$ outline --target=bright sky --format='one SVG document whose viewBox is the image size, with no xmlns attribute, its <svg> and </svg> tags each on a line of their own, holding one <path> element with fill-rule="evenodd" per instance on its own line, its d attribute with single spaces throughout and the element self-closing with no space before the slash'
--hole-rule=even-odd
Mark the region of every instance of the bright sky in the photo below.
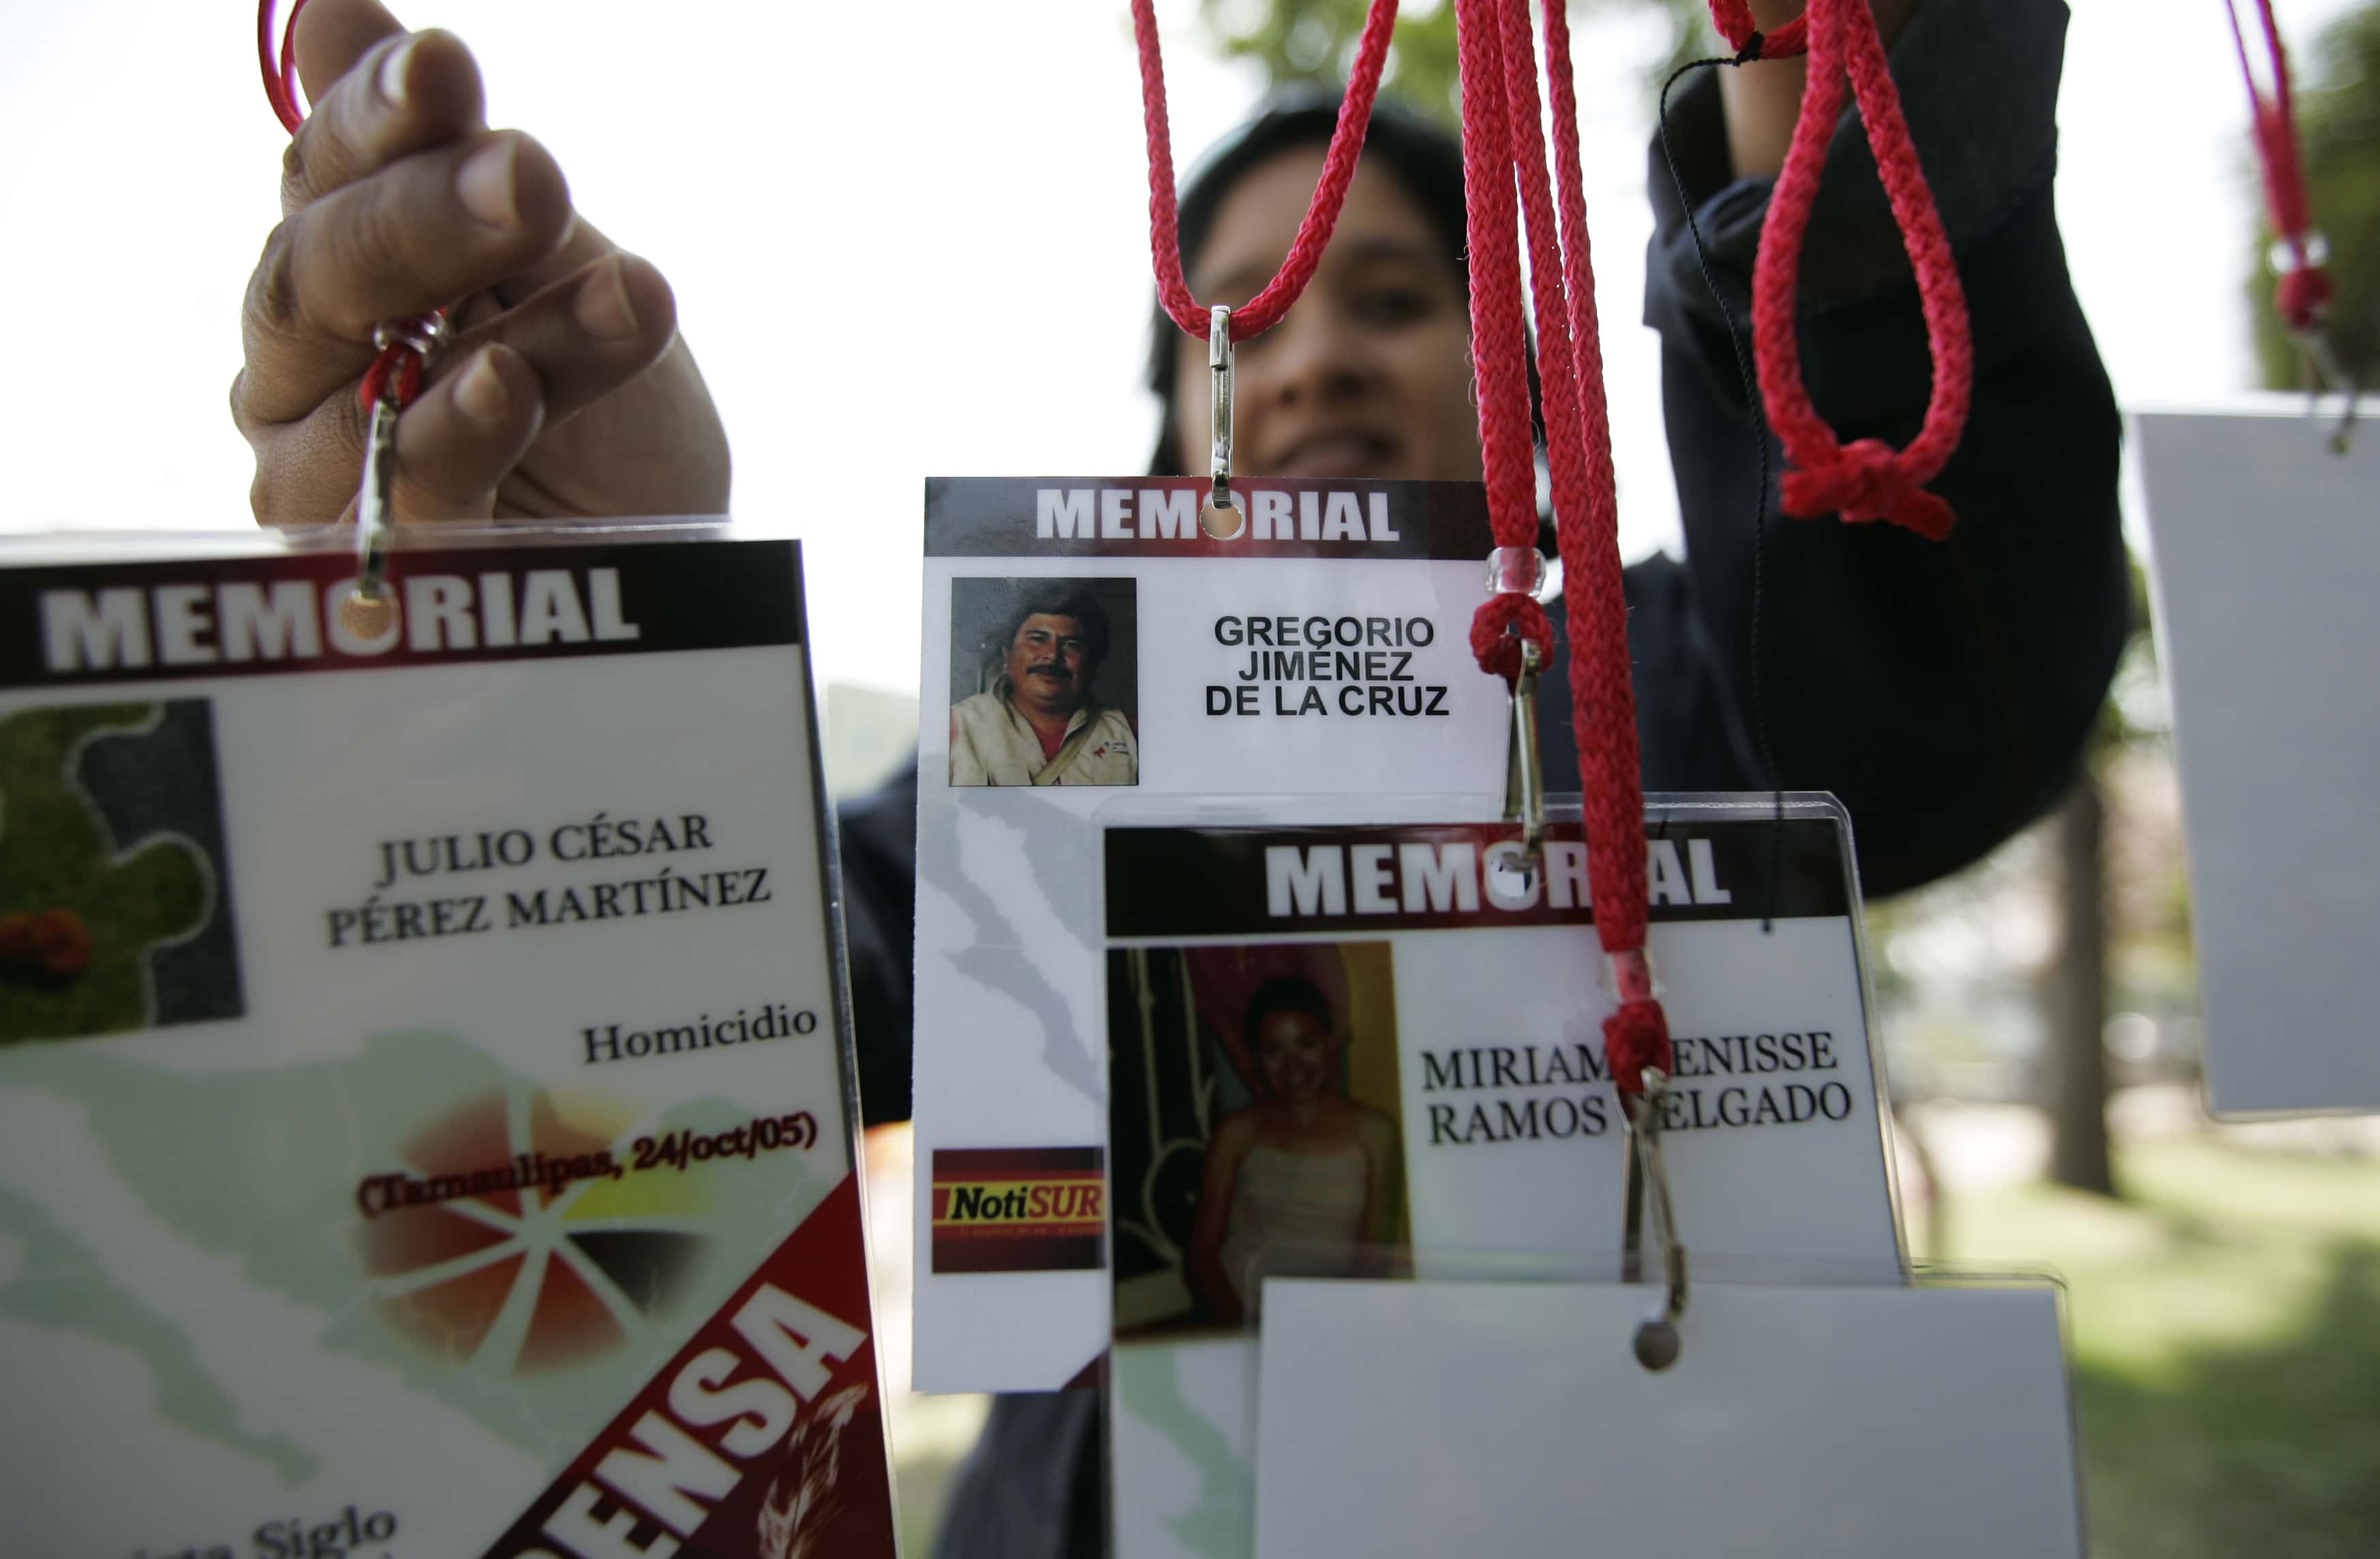
<svg viewBox="0 0 2380 1559">
<path fill-rule="evenodd" d="M 914 691 L 917 676 L 920 483 L 928 474 L 1103 474 L 1139 470 L 1155 421 L 1138 381 L 1150 291 L 1138 85 L 1123 0 L 929 0 L 921 6 L 733 4 L 661 8 L 610 0 L 448 0 L 406 19 L 460 31 L 483 63 L 493 121 L 528 128 L 558 155 L 583 211 L 667 272 L 734 441 L 738 518 L 806 537 L 820 678 Z M 12 487 L 0 528 L 246 528 L 250 460 L 226 413 L 244 281 L 273 221 L 282 133 L 261 96 L 245 3 L 123 0 L 114 5 L 8 6 L 0 25 L 0 286 L 11 308 L 0 427 Z M 2218 4 L 2148 19 L 2136 4 L 2079 0 L 2066 60 L 2060 211 L 2078 286 L 2121 395 L 2167 401 L 2223 394 L 2252 381 L 2240 279 L 2251 248 L 2245 98 Z M 1578 28 L 1585 151 L 1621 485 L 1623 548 L 1633 557 L 1676 541 L 1651 335 L 1641 327 L 1646 71 L 1662 41 L 1651 18 L 1596 16 Z M 1195 0 L 1161 0 L 1177 158 L 1184 163 L 1245 113 L 1258 82 L 1212 61 L 1196 34 Z M 2301 47 L 2347 0 L 2279 0 L 2285 36 Z"/>
</svg>

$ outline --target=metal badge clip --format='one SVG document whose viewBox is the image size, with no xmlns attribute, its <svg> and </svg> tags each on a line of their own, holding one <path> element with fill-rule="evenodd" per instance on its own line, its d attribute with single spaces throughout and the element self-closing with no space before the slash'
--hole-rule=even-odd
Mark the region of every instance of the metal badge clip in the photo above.
<svg viewBox="0 0 2380 1559">
<path fill-rule="evenodd" d="M 1230 308 L 1217 304 L 1210 311 L 1209 360 L 1211 385 L 1211 504 L 1218 510 L 1231 510 L 1234 503 L 1230 489 L 1232 453 L 1234 350 L 1230 334 Z"/>
<path fill-rule="evenodd" d="M 341 620 L 354 636 L 367 642 L 378 639 L 392 627 L 395 607 L 386 584 L 395 530 L 393 502 L 395 465 L 395 444 L 398 410 L 393 397 L 383 395 L 375 401 L 370 416 L 361 485 L 358 502 L 355 549 L 358 567 L 355 587 L 340 607 Z"/>
<path fill-rule="evenodd" d="M 340 605 L 341 622 L 352 635 L 364 641 L 377 640 L 394 629 L 396 608 L 387 580 L 395 531 L 393 499 L 395 477 L 395 435 L 401 408 L 394 386 L 383 381 L 371 400 L 357 516 L 356 553 L 358 569 L 355 588 Z M 442 311 L 385 323 L 374 328 L 374 347 L 384 357 L 398 345 L 411 350 L 423 371 L 449 333 L 449 322 Z"/>
<path fill-rule="evenodd" d="M 2360 389 L 2337 355 L 2326 331 L 2318 323 L 2309 330 L 2292 332 L 2312 370 L 2314 381 L 2311 388 L 2310 410 L 2325 392 L 2341 394 L 2344 404 L 2327 441 L 2331 453 L 2341 457 L 2350 452 L 2353 427 L 2359 412 Z"/>
<path fill-rule="evenodd" d="M 1648 1200 L 1662 1254 L 1665 1294 L 1662 1310 L 1638 1325 L 1633 1343 L 1634 1354 L 1644 1369 L 1657 1372 L 1669 1368 L 1679 1357 L 1682 1345 L 1677 1324 L 1686 1311 L 1688 1299 L 1688 1258 L 1679 1236 L 1660 1143 L 1662 1096 L 1670 1080 L 1665 1072 L 1648 1067 L 1643 1073 L 1643 1093 L 1625 1097 L 1632 1150 L 1627 1164 L 1621 1280 L 1632 1283 L 1642 1281 L 1645 1215 Z"/>
<path fill-rule="evenodd" d="M 1541 864 L 1546 814 L 1542 758 L 1537 734 L 1536 697 L 1543 663 L 1543 655 L 1534 641 L 1524 639 L 1521 644 L 1521 668 L 1511 691 L 1511 718 L 1504 809 L 1505 821 L 1520 823 L 1523 830 L 1521 867 L 1534 872 Z"/>
<path fill-rule="evenodd" d="M 375 402 L 370 414 L 358 510 L 357 554 L 358 565 L 356 596 L 375 604 L 382 598 L 394 531 L 393 499 L 395 463 L 395 444 L 398 410 L 393 399 L 384 396 Z"/>
</svg>

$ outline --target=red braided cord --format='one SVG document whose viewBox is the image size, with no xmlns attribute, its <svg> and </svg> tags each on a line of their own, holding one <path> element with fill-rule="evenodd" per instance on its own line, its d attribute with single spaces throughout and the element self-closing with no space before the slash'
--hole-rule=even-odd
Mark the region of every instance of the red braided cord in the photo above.
<svg viewBox="0 0 2380 1559">
<path fill-rule="evenodd" d="M 1644 853 L 1619 842 L 1642 840 L 1641 769 L 1626 633 L 1626 610 L 1618 553 L 1616 490 L 1589 229 L 1585 211 L 1570 39 L 1564 0 L 1545 0 L 1546 55 L 1562 249 L 1561 259 L 1586 470 L 1584 502 L 1557 504 L 1558 544 L 1565 560 L 1564 588 L 1573 642 L 1588 642 L 1591 652 L 1584 663 L 1572 654 L 1573 719 L 1583 755 L 1591 750 L 1598 771 L 1591 786 L 1583 768 L 1583 791 L 1609 798 L 1605 856 L 1618 864 L 1606 870 L 1617 895 L 1609 914 L 1598 908 L 1597 920 L 1607 950 L 1643 946 L 1645 919 Z"/>
<path fill-rule="evenodd" d="M 1502 44 L 1506 86 L 1505 114 L 1527 227 L 1547 413 L 1548 463 L 1572 645 L 1569 669 L 1590 859 L 1596 865 L 1596 927 L 1607 952 L 1641 949 L 1645 935 L 1646 898 L 1640 765 L 1618 546 L 1615 484 L 1587 223 L 1585 217 L 1563 0 L 1547 0 L 1547 65 L 1561 178 L 1561 224 L 1557 234 L 1539 109 L 1527 0 L 1501 0 Z"/>
<path fill-rule="evenodd" d="M 2331 282 L 2313 253 L 2311 204 L 2295 124 L 2293 91 L 2287 54 L 2280 39 L 2271 0 L 2259 0 L 2262 27 L 2271 58 L 2273 91 L 2268 98 L 2259 88 L 2234 0 L 2225 0 L 2252 108 L 2252 131 L 2262 170 L 2269 218 L 2277 235 L 2289 250 L 2295 264 L 2277 278 L 2275 307 L 2290 329 L 2302 333 L 2316 327 L 2333 297 Z"/>
<path fill-rule="evenodd" d="M 1491 531 L 1499 547 L 1536 547 L 1538 530 L 1512 165 L 1506 126 L 1497 0 L 1456 0 L 1459 78 L 1461 86 L 1473 361 L 1477 386 L 1483 465 Z M 1471 645 L 1483 669 L 1512 681 L 1520 673 L 1522 640 L 1533 641 L 1550 659 L 1551 627 L 1536 598 L 1524 592 L 1492 593 L 1475 614 Z"/>
<path fill-rule="evenodd" d="M 298 107 L 301 86 L 294 44 L 298 14 L 306 0 L 294 0 L 281 39 L 280 82 L 283 98 L 292 115 L 301 122 L 305 112 Z M 296 126 L 290 127 L 294 135 Z"/>
<path fill-rule="evenodd" d="M 1365 139 L 1397 11 L 1397 0 L 1372 0 L 1313 202 L 1278 273 L 1250 302 L 1232 312 L 1230 337 L 1234 343 L 1245 341 L 1279 322 L 1309 283 L 1334 228 Z M 1209 311 L 1192 296 L 1184 273 L 1160 51 L 1152 0 L 1132 0 L 1144 95 L 1144 120 L 1148 150 L 1151 246 L 1161 305 L 1184 331 L 1203 341 L 1210 330 Z"/>
<path fill-rule="evenodd" d="M 294 134 L 305 116 L 297 103 L 297 87 L 293 43 L 296 22 L 306 0 L 294 0 L 281 37 L 278 57 L 274 53 L 273 0 L 260 0 L 258 21 L 258 54 L 266 95 L 276 115 L 285 129 Z"/>
<path fill-rule="evenodd" d="M 1807 14 L 1767 34 L 1759 31 L 1747 0 L 1710 0 L 1710 8 L 1715 24 L 1742 57 L 1752 59 L 1774 59 L 1807 53 Z"/>
<path fill-rule="evenodd" d="M 268 101 L 283 126 L 295 137 L 305 118 L 305 111 L 298 103 L 299 85 L 294 50 L 295 29 L 306 0 L 293 0 L 281 34 L 278 55 L 273 49 L 273 15 L 276 0 L 259 0 L 258 45 L 260 65 Z M 394 342 L 381 350 L 360 381 L 358 393 L 362 407 L 368 416 L 383 394 L 391 395 L 401 410 L 419 396 L 424 381 L 424 361 L 421 353 L 403 342 Z"/>
<path fill-rule="evenodd" d="M 1596 861 L 1596 924 L 1618 981 L 1619 1006 L 1604 1023 L 1607 1068 L 1622 1095 L 1640 1091 L 1645 1070 L 1674 1071 L 1668 1025 L 1643 954 L 1648 913 L 1640 759 L 1616 524 L 1616 490 L 1577 127 L 1578 118 L 1565 0 L 1543 0 L 1546 60 L 1562 245 L 1562 267 L 1587 477 L 1583 504 L 1564 504 L 1557 492 L 1557 526 L 1572 643 L 1571 672 L 1591 860 Z M 1526 56 L 1528 37 L 1524 27 L 1506 43 Z"/>
<path fill-rule="evenodd" d="M 1641 782 L 1617 545 L 1615 491 L 1583 190 L 1563 0 L 1547 0 L 1548 94 L 1556 116 L 1560 227 L 1548 175 L 1527 0 L 1457 0 L 1458 54 L 1462 81 L 1473 332 L 1491 521 L 1500 546 L 1533 545 L 1536 528 L 1533 473 L 1526 446 L 1526 339 L 1518 283 L 1517 207 L 1526 219 L 1558 540 L 1572 624 L 1570 667 L 1598 937 L 1621 974 L 1621 1005 L 1605 1021 L 1607 1058 L 1618 1090 L 1638 1094 L 1646 1069 L 1670 1070 L 1668 1028 L 1642 958 L 1647 914 Z M 1478 609 L 1472 640 L 1484 670 L 1508 673 L 1535 601 L 1523 593 L 1499 592 Z"/>
<path fill-rule="evenodd" d="M 1956 264 L 1905 124 L 1867 0 L 1811 0 L 1807 82 L 1791 146 L 1775 187 L 1755 263 L 1754 296 L 1755 357 L 1767 412 L 1791 466 L 1782 477 L 1782 506 L 1789 514 L 1810 518 L 1836 512 L 1849 524 L 1888 520 L 1937 540 L 1956 523 L 1949 503 L 1921 487 L 1938 473 L 1960 441 L 1970 405 L 1973 366 L 1969 323 Z M 1919 434 L 1898 454 L 1878 439 L 1843 445 L 1816 412 L 1803 381 L 1794 322 L 1800 256 L 1829 139 L 1841 105 L 1846 71 L 1918 284 L 1934 368 L 1933 393 Z"/>
</svg>

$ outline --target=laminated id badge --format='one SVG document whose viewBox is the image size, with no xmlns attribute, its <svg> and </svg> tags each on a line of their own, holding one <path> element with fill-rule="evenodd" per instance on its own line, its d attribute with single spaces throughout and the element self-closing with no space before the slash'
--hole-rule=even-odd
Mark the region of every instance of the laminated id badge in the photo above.
<svg viewBox="0 0 2380 1559">
<path fill-rule="evenodd" d="M 359 610 L 356 567 L 334 536 L 18 543 L 0 554 L 0 1372 L 8 1551 L 29 1554 L 315 1556 L 892 1553 L 889 1480 L 855 1162 L 848 1029 L 795 544 L 656 526 L 406 532 L 376 609 Z"/>
<path fill-rule="evenodd" d="M 1257 1360 L 1273 1348 L 1269 1316 L 1257 1314 L 1259 1276 L 1282 1268 L 1330 1277 L 1467 1271 L 1477 1251 L 1616 1262 L 1627 1230 L 1630 1140 L 1604 1054 L 1603 1019 L 1611 1011 L 1576 804 L 1550 812 L 1539 871 L 1518 870 L 1522 828 L 1476 818 L 1477 800 L 1375 802 L 1416 822 L 1342 823 L 1310 802 L 1216 806 L 1157 822 L 1110 813 L 1104 860 L 1114 1346 L 1109 1370 L 1111 1512 L 1121 1558 L 1250 1553 L 1256 1488 L 1271 1472 L 1257 1432 Z M 1846 815 L 1830 797 L 1648 797 L 1649 942 L 1673 1041 L 1674 1074 L 1656 1102 L 1670 1218 L 1699 1253 L 1854 1263 L 1890 1285 L 1904 1270 L 1862 966 L 1856 884 Z"/>
<path fill-rule="evenodd" d="M 2171 700 L 2204 1024 L 2207 1107 L 2224 1118 L 2380 1109 L 2380 1046 L 2369 1038 L 2370 1014 L 2380 1000 L 2380 832 L 2366 822 L 2374 777 L 2380 776 L 2380 709 L 2371 695 L 2371 669 L 2380 659 L 2380 621 L 2372 609 L 2380 560 L 2380 440 L 2367 435 L 2338 453 L 2295 397 L 2268 396 L 2221 410 L 2135 412 L 2131 442 L 2143 485 L 2153 550 L 2159 659 Z"/>
<path fill-rule="evenodd" d="M 2058 1290 L 2041 1280 L 1903 1286 L 1759 1282 L 1745 1278 L 1696 1285 L 1681 1357 L 1661 1372 L 1643 1368 L 1630 1344 L 1645 1309 L 1645 1288 L 1612 1283 L 1270 1280 L 1265 1284 L 1254 1553 L 1260 1559 L 1344 1553 L 1399 1559 L 1481 1554 L 1824 1555 L 1830 1559 L 2082 1559 L 2082 1513 Z"/>
<path fill-rule="evenodd" d="M 1171 478 L 933 479 L 926 489 L 925 679 L 919 733 L 914 1106 L 918 1159 L 916 1384 L 930 1391 L 1055 1389 L 1083 1379 L 1110 1341 L 1099 1197 L 1108 1130 L 1099 810 L 1122 796 L 1333 795 L 1354 806 L 1391 791 L 1495 793 L 1501 785 L 1510 703 L 1503 683 L 1478 671 L 1467 638 L 1492 540 L 1477 484 L 1252 479 L 1237 485 L 1236 529 L 1219 538 L 1201 526 L 1207 482 Z"/>
</svg>

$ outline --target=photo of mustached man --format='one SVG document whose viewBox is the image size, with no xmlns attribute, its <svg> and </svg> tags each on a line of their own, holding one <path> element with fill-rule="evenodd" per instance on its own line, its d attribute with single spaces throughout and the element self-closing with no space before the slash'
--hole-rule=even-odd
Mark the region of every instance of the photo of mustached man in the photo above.
<svg viewBox="0 0 2380 1559">
<path fill-rule="evenodd" d="M 953 668 L 950 784 L 954 787 L 1067 785 L 1126 786 L 1137 784 L 1136 657 L 1134 651 L 1135 581 L 1119 578 L 958 579 L 953 582 Z"/>
</svg>

